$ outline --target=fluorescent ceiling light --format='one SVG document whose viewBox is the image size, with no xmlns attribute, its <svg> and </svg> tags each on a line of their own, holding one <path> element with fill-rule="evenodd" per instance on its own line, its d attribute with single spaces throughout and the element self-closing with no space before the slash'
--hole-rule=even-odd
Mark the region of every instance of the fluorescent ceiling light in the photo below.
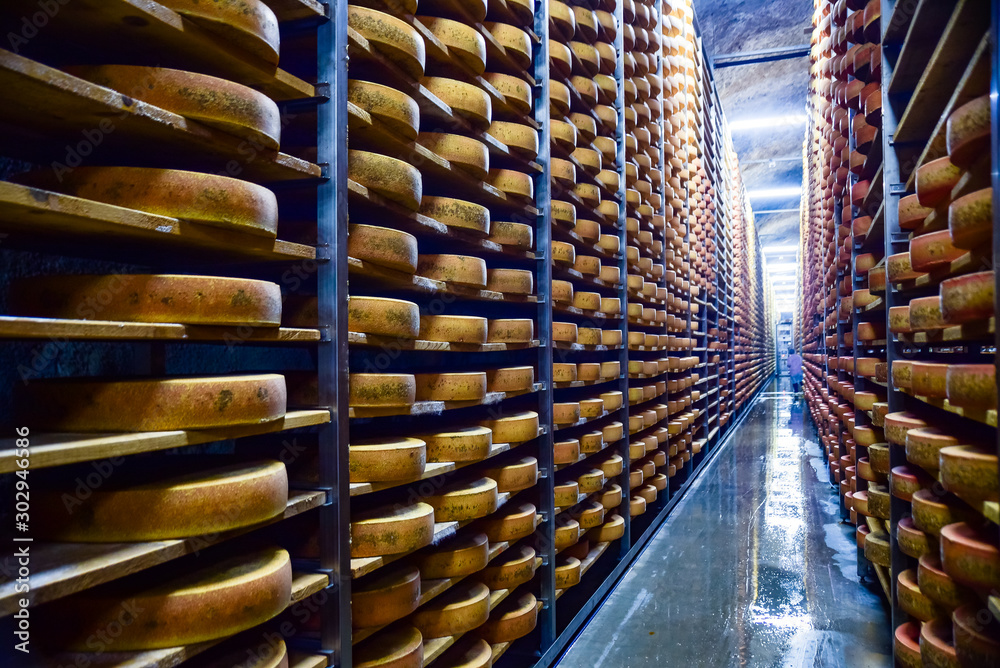
<svg viewBox="0 0 1000 668">
<path fill-rule="evenodd" d="M 776 263 L 767 266 L 767 272 L 772 275 L 782 273 L 795 273 L 798 269 L 798 263 Z"/>
<path fill-rule="evenodd" d="M 799 248 L 797 245 L 788 245 L 784 246 L 764 246 L 761 251 L 765 254 L 788 253 L 798 252 Z"/>
<path fill-rule="evenodd" d="M 795 186 L 793 187 L 786 187 L 752 190 L 748 190 L 746 195 L 750 198 L 756 198 L 760 199 L 767 198 L 780 198 L 801 197 L 801 186 Z"/>
<path fill-rule="evenodd" d="M 752 130 L 769 128 L 790 127 L 805 124 L 807 117 L 803 114 L 786 115 L 748 119 L 741 119 L 730 122 L 729 126 L 731 131 Z"/>
</svg>

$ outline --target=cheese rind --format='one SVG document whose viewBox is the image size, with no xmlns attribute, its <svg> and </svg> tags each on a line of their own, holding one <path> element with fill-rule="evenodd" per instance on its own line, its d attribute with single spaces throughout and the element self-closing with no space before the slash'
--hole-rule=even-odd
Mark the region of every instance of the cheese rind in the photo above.
<svg viewBox="0 0 1000 668">
<path fill-rule="evenodd" d="M 361 584 L 356 584 L 352 587 L 351 598 L 351 619 L 353 628 L 361 628 L 383 626 L 403 617 L 414 611 L 419 603 L 421 588 L 421 572 L 415 566 L 405 566 L 366 580 Z"/>
<path fill-rule="evenodd" d="M 487 271 L 485 261 L 481 258 L 470 256 L 444 254 L 438 255 L 422 255 L 419 258 L 417 273 L 422 276 L 450 283 L 454 283 L 481 288 L 485 288 L 487 283 Z"/>
<path fill-rule="evenodd" d="M 203 3 L 198 0 L 165 0 L 161 4 L 208 30 L 217 33 L 226 40 L 273 65 L 277 65 L 279 59 L 280 39 L 278 20 L 274 13 L 265 3 L 258 0 L 230 0 L 208 4 Z"/>
<path fill-rule="evenodd" d="M 417 556 L 416 560 L 420 570 L 420 576 L 425 579 L 435 579 L 461 577 L 475 573 L 486 567 L 489 561 L 489 545 L 487 536 L 481 532 L 480 533 L 462 534 L 450 540 L 445 544 L 430 551 L 425 551 Z"/>
<path fill-rule="evenodd" d="M 419 338 L 423 340 L 456 343 L 482 344 L 487 342 L 488 334 L 488 322 L 486 318 L 474 316 L 424 315 L 419 318 L 420 323 Z"/>
<path fill-rule="evenodd" d="M 477 579 L 486 585 L 492 590 L 503 589 L 511 589 L 530 580 L 534 575 L 536 568 L 536 551 L 527 545 L 520 545 L 505 553 L 480 572 Z"/>
<path fill-rule="evenodd" d="M 419 78 L 423 76 L 426 61 L 424 40 L 416 30 L 404 21 L 386 13 L 351 4 L 348 8 L 348 25 L 374 44 L 377 49 L 386 53 L 390 59 L 412 77 Z"/>
<path fill-rule="evenodd" d="M 478 128 L 484 129 L 490 126 L 492 115 L 492 103 L 486 92 L 479 87 L 465 82 L 443 77 L 432 76 L 423 78 L 421 83 L 434 95 L 442 100 L 457 114 L 465 118 Z"/>
<path fill-rule="evenodd" d="M 492 611 L 488 619 L 479 632 L 483 638 L 492 644 L 511 642 L 530 633 L 535 627 L 537 619 L 537 600 L 533 594 L 527 592 L 515 598 L 510 598 L 501 603 L 496 610 Z"/>
<path fill-rule="evenodd" d="M 418 630 L 408 625 L 395 625 L 390 628 L 378 633 L 353 648 L 353 664 L 358 668 L 423 668 L 423 638 Z"/>
<path fill-rule="evenodd" d="M 456 462 L 479 461 L 489 456 L 493 440 L 493 432 L 487 427 L 471 427 L 457 430 L 424 435 L 420 437 L 426 444 L 426 454 L 428 462 Z"/>
<path fill-rule="evenodd" d="M 407 553 L 430 544 L 434 533 L 434 508 L 427 503 L 419 502 L 411 506 L 379 508 L 352 516 L 351 527 L 351 558 L 382 556 Z"/>
<path fill-rule="evenodd" d="M 409 140 L 415 140 L 418 134 L 420 123 L 420 114 L 419 107 L 413 99 L 397 89 L 371 82 L 352 79 L 348 81 L 348 101 L 367 111 L 370 115 L 385 124 L 388 128 Z"/>
<path fill-rule="evenodd" d="M 412 405 L 416 400 L 416 382 L 413 374 L 381 373 L 351 373 L 350 381 L 349 405 L 353 407 L 400 407 Z"/>
<path fill-rule="evenodd" d="M 489 616 L 489 601 L 490 589 L 483 584 L 476 582 L 462 582 L 420 608 L 409 620 L 419 629 L 424 638 L 436 638 L 464 633 L 485 623 Z"/>
<path fill-rule="evenodd" d="M 438 494 L 427 497 L 426 501 L 434 508 L 434 517 L 436 522 L 463 521 L 486 516 L 496 510 L 498 503 L 498 488 L 496 480 L 486 477 L 473 481 L 460 483 L 445 490 Z"/>
<path fill-rule="evenodd" d="M 348 256 L 411 274 L 416 271 L 418 260 L 418 247 L 416 238 L 411 234 L 395 229 L 362 224 L 350 224 L 348 228 Z"/>
<path fill-rule="evenodd" d="M 395 336 L 406 339 L 417 339 L 421 326 L 419 308 L 415 303 L 402 300 L 361 296 L 350 296 L 348 306 L 348 331 L 385 336 Z"/>
<path fill-rule="evenodd" d="M 420 172 L 409 163 L 389 156 L 371 152 L 352 149 L 348 151 L 348 175 L 350 179 L 382 196 L 399 204 L 412 211 L 419 211 L 422 194 L 422 180 Z"/>
<path fill-rule="evenodd" d="M 490 234 L 490 217 L 489 210 L 481 205 L 454 198 L 442 197 L 424 196 L 421 201 L 420 210 L 421 214 L 431 217 L 451 227 L 464 229 L 483 234 Z"/>
<path fill-rule="evenodd" d="M 424 441 L 414 438 L 401 438 L 351 443 L 349 447 L 349 469 L 351 482 L 390 482 L 418 479 L 424 471 L 426 460 L 426 446 Z"/>
<path fill-rule="evenodd" d="M 487 393 L 487 378 L 484 372 L 461 372 L 459 373 L 435 373 L 415 374 L 416 392 L 416 400 L 421 401 L 481 401 Z"/>
</svg>

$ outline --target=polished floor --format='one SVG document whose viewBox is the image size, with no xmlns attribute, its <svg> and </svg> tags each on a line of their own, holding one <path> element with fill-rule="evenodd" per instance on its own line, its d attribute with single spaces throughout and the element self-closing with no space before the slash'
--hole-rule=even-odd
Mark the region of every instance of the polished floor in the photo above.
<svg viewBox="0 0 1000 668">
<path fill-rule="evenodd" d="M 701 475 L 558 664 L 563 668 L 630 668 L 671 666 L 832 667 L 869 668 L 891 666 L 889 620 L 879 596 L 859 584 L 852 528 L 839 522 L 839 509 L 812 426 L 804 416 L 804 401 L 794 401 L 786 378 L 767 387 L 735 434 Z"/>
</svg>

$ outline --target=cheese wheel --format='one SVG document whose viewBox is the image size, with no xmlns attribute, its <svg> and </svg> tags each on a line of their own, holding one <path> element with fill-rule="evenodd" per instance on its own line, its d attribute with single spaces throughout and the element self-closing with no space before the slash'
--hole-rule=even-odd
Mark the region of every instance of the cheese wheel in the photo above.
<svg viewBox="0 0 1000 668">
<path fill-rule="evenodd" d="M 957 199 L 949 206 L 948 215 L 948 230 L 951 242 L 959 249 L 975 250 L 989 244 L 992 238 L 992 230 L 993 212 L 992 201 L 993 197 L 992 188 L 987 188 L 969 194 Z"/>
<path fill-rule="evenodd" d="M 556 382 L 571 382 L 577 380 L 577 368 L 576 364 L 570 363 L 553 363 L 553 380 Z"/>
<path fill-rule="evenodd" d="M 939 450 L 940 474 L 941 483 L 949 491 L 961 495 L 965 498 L 982 499 L 993 501 L 1000 499 L 1000 482 L 997 475 L 997 455 L 981 447 L 969 446 L 949 446 Z"/>
<path fill-rule="evenodd" d="M 915 271 L 912 266 L 909 251 L 892 255 L 886 259 L 886 268 L 888 280 L 892 282 L 897 282 L 911 280 L 922 276 L 921 272 Z"/>
<path fill-rule="evenodd" d="M 560 551 L 578 542 L 581 533 L 579 524 L 576 520 L 560 518 L 561 523 L 556 525 L 554 544 L 556 550 Z"/>
<path fill-rule="evenodd" d="M 423 340 L 456 343 L 464 343 L 479 344 L 486 343 L 487 337 L 488 322 L 486 318 L 473 316 L 425 315 L 419 317 L 420 325 L 419 338 Z"/>
<path fill-rule="evenodd" d="M 494 343 L 530 343 L 534 336 L 534 322 L 530 319 L 490 319 L 488 325 L 487 342 Z"/>
<path fill-rule="evenodd" d="M 460 462 L 479 461 L 489 456 L 493 440 L 493 432 L 488 427 L 470 427 L 456 430 L 424 435 L 420 437 L 426 443 L 426 458 L 428 462 Z"/>
<path fill-rule="evenodd" d="M 570 94 L 568 86 L 554 79 L 550 81 L 550 115 L 554 117 L 561 117 L 565 116 L 569 113 L 570 105 Z"/>
<path fill-rule="evenodd" d="M 994 613 L 992 617 L 984 615 L 982 605 L 967 604 L 955 610 L 952 615 L 954 644 L 959 663 L 964 666 L 996 666 L 1000 661 L 1000 626 Z"/>
<path fill-rule="evenodd" d="M 556 465 L 576 463 L 579 459 L 581 450 L 580 441 L 576 439 L 555 442 L 553 446 L 554 458 L 554 462 Z"/>
<path fill-rule="evenodd" d="M 482 521 L 478 526 L 488 537 L 491 543 L 506 542 L 514 541 L 529 535 L 536 529 L 536 507 L 529 503 L 525 503 L 513 509 L 497 513 Z"/>
<path fill-rule="evenodd" d="M 417 555 L 416 562 L 419 567 L 419 574 L 424 580 L 463 577 L 481 571 L 489 563 L 489 546 L 487 536 L 482 533 L 459 534 L 444 544 L 429 551 L 424 551 Z"/>
<path fill-rule="evenodd" d="M 418 306 L 414 303 L 402 300 L 359 296 L 350 296 L 348 304 L 348 331 L 385 336 L 393 336 L 405 339 L 416 339 L 419 335 L 421 325 Z"/>
<path fill-rule="evenodd" d="M 532 294 L 534 288 L 532 271 L 528 270 L 501 268 L 490 268 L 487 272 L 487 290 L 490 290 L 507 294 L 526 295 Z"/>
<path fill-rule="evenodd" d="M 933 207 L 946 201 L 950 196 L 952 190 L 962 176 L 963 170 L 952 162 L 947 156 L 926 163 L 917 168 L 916 175 L 916 189 L 919 202 L 922 206 Z"/>
<path fill-rule="evenodd" d="M 411 274 L 416 271 L 418 262 L 418 248 L 416 238 L 412 235 L 395 229 L 359 224 L 349 224 L 348 251 L 349 256 Z"/>
<path fill-rule="evenodd" d="M 598 502 L 592 501 L 584 501 L 581 505 L 578 510 L 573 512 L 575 518 L 580 525 L 582 530 L 586 530 L 602 524 L 604 520 L 605 512 L 604 506 Z"/>
<path fill-rule="evenodd" d="M 288 650 L 284 641 L 277 638 L 268 639 L 266 644 L 251 647 L 239 646 L 243 643 L 231 643 L 232 649 L 225 652 L 221 655 L 214 653 L 211 659 L 198 662 L 202 668 L 230 668 L 236 664 L 245 668 L 288 668 L 289 664 Z"/>
<path fill-rule="evenodd" d="M 611 379 L 618 378 L 621 374 L 620 362 L 616 361 L 601 362 L 601 376 L 605 379 Z M 601 398 L 605 398 L 603 394 Z"/>
<path fill-rule="evenodd" d="M 531 39 L 525 31 L 515 26 L 503 23 L 487 21 L 483 24 L 486 28 L 507 52 L 508 56 L 521 68 L 528 68 L 531 63 Z"/>
<path fill-rule="evenodd" d="M 350 378 L 350 385 L 349 404 L 353 407 L 400 407 L 412 405 L 416 400 L 416 382 L 414 376 L 410 374 L 380 373 L 351 373 Z"/>
<path fill-rule="evenodd" d="M 533 181 L 530 175 L 522 172 L 508 169 L 491 169 L 488 176 L 485 180 L 488 184 L 496 188 L 509 197 L 519 201 L 533 201 L 534 194 L 533 187 Z"/>
<path fill-rule="evenodd" d="M 384 556 L 411 552 L 431 543 L 434 531 L 434 508 L 426 503 L 419 502 L 411 506 L 391 506 L 363 512 L 352 517 L 351 528 L 351 558 Z"/>
<path fill-rule="evenodd" d="M 579 309 L 589 311 L 599 311 L 601 307 L 601 294 L 594 292 L 580 291 L 573 294 L 573 306 Z"/>
<path fill-rule="evenodd" d="M 530 249 L 533 244 L 533 234 L 532 227 L 526 224 L 501 221 L 491 221 L 490 226 L 490 233 L 489 240 L 504 246 L 509 246 L 524 249 Z"/>
<path fill-rule="evenodd" d="M 551 200 L 550 207 L 553 221 L 557 223 L 563 222 L 569 225 L 575 225 L 576 219 L 576 208 L 572 203 L 560 200 Z M 566 177 L 571 184 L 575 178 L 575 172 L 572 163 L 557 159 L 553 159 L 554 178 L 559 178 L 560 166 L 566 166 Z"/>
<path fill-rule="evenodd" d="M 487 391 L 487 374 L 482 372 L 464 372 L 462 373 L 437 373 L 415 374 L 416 390 L 416 400 L 421 401 L 480 401 L 485 398 Z"/>
<path fill-rule="evenodd" d="M 619 330 L 602 330 L 602 336 L 601 343 L 606 346 L 613 347 L 621 346 L 622 342 L 622 332 Z"/>
<path fill-rule="evenodd" d="M 551 284 L 551 295 L 553 302 L 557 303 L 566 304 L 570 303 L 574 301 L 574 294 L 573 285 L 569 281 L 557 280 L 553 280 Z"/>
<path fill-rule="evenodd" d="M 73 196 L 158 215 L 225 228 L 273 239 L 276 233 L 278 216 L 277 200 L 273 192 L 259 185 L 219 175 L 177 170 L 133 167 L 93 167 L 79 166 L 57 177 L 50 171 L 31 172 L 17 176 L 17 182 Z"/>
<path fill-rule="evenodd" d="M 897 542 L 901 550 L 906 554 L 914 558 L 919 558 L 927 554 L 936 554 L 938 549 L 937 540 L 917 528 L 909 516 L 899 521 L 897 527 Z"/>
<path fill-rule="evenodd" d="M 215 2 L 210 5 L 203 4 L 196 0 L 165 0 L 161 4 L 209 31 L 216 33 L 226 41 L 273 65 L 277 65 L 279 59 L 280 37 L 277 18 L 272 10 L 264 3 L 258 0 L 230 0 L 226 2 Z"/>
<path fill-rule="evenodd" d="M 995 378 L 995 366 L 991 364 L 956 364 L 946 366 L 946 386 L 948 402 L 955 406 L 977 409 L 997 409 L 997 388 Z"/>
<path fill-rule="evenodd" d="M 941 561 L 945 571 L 956 581 L 976 589 L 994 589 L 1000 586 L 1000 550 L 996 543 L 996 533 L 976 528 L 964 522 L 959 522 L 942 527 L 940 531 L 941 549 Z"/>
<path fill-rule="evenodd" d="M 353 628 L 361 628 L 383 626 L 412 613 L 418 606 L 421 592 L 421 571 L 413 566 L 404 566 L 399 569 L 380 573 L 353 585 L 351 595 L 351 620 Z"/>
<path fill-rule="evenodd" d="M 603 430 L 601 431 L 597 431 L 585 433 L 580 436 L 580 450 L 584 453 L 592 453 L 600 451 L 604 446 L 604 441 Z"/>
<path fill-rule="evenodd" d="M 561 557 L 555 568 L 555 585 L 557 589 L 563 589 L 571 587 L 579 583 L 581 575 L 582 563 L 580 560 L 573 557 Z M 602 513 L 604 508 L 601 508 Z"/>
<path fill-rule="evenodd" d="M 487 72 L 482 77 L 496 88 L 503 95 L 507 104 L 520 113 L 527 114 L 531 112 L 532 106 L 532 93 L 530 85 L 524 80 L 519 77 L 501 73 Z"/>
<path fill-rule="evenodd" d="M 486 144 L 473 138 L 447 133 L 421 132 L 418 138 L 420 144 L 457 167 L 479 179 L 485 179 L 489 172 L 489 151 Z"/>
<path fill-rule="evenodd" d="M 624 463 L 623 458 L 619 454 L 615 454 L 610 457 L 599 464 L 600 467 L 603 472 L 606 479 L 610 479 L 615 477 L 620 474 L 623 469 Z"/>
<path fill-rule="evenodd" d="M 348 151 L 348 175 L 350 179 L 386 198 L 399 204 L 412 211 L 419 211 L 422 194 L 422 182 L 420 172 L 413 166 L 401 160 L 376 153 L 352 149 Z"/>
<path fill-rule="evenodd" d="M 357 6 L 350 6 L 348 13 L 348 25 L 359 32 L 379 50 L 383 52 L 397 65 L 414 79 L 423 76 L 426 59 L 424 41 L 418 32 L 404 21 L 379 11 Z"/>
<path fill-rule="evenodd" d="M 966 169 L 970 168 L 981 156 L 986 154 L 991 133 L 990 104 L 989 95 L 983 95 L 954 110 L 948 118 L 946 128 L 946 143 L 949 156 L 954 164 Z"/>
<path fill-rule="evenodd" d="M 949 364 L 918 362 L 914 361 L 909 364 L 910 370 L 910 388 L 916 395 L 938 398 L 946 398 L 946 381 Z"/>
<path fill-rule="evenodd" d="M 483 36 L 473 27 L 451 19 L 421 15 L 416 18 L 440 41 L 447 47 L 449 53 L 473 71 L 476 76 L 484 73 L 486 65 L 486 45 Z"/>
<path fill-rule="evenodd" d="M 489 619 L 483 624 L 479 634 L 488 642 L 492 644 L 511 642 L 528 634 L 536 627 L 538 606 L 535 596 L 528 592 L 515 597 L 508 598 L 489 614 Z"/>
<path fill-rule="evenodd" d="M 904 196 L 899 200 L 898 209 L 899 224 L 902 229 L 915 229 L 919 228 L 930 213 L 934 211 L 933 208 L 922 206 L 916 194 Z"/>
<path fill-rule="evenodd" d="M 497 443 L 519 443 L 531 440 L 538 436 L 539 425 L 538 414 L 532 411 L 527 411 L 515 415 L 496 419 L 489 421 L 488 426 L 493 430 L 493 441 Z"/>
<path fill-rule="evenodd" d="M 938 617 L 945 613 L 936 603 L 921 592 L 917 582 L 917 575 L 915 569 L 908 569 L 899 573 L 897 580 L 897 599 L 900 607 L 908 614 L 921 621 L 929 621 Z"/>
<path fill-rule="evenodd" d="M 865 556 L 868 560 L 885 567 L 889 567 L 891 561 L 889 543 L 887 534 L 880 532 L 872 532 L 865 538 L 864 548 Z"/>
<path fill-rule="evenodd" d="M 956 651 L 952 642 L 952 626 L 948 618 L 938 618 L 922 624 L 920 630 L 920 649 L 923 666 L 930 666 L 946 668 L 959 668 Z"/>
<path fill-rule="evenodd" d="M 280 113 L 277 104 L 264 94 L 237 83 L 206 75 L 166 68 L 122 65 L 98 65 L 69 68 L 68 72 L 98 85 L 116 90 L 128 96 L 248 140 L 267 149 L 278 150 L 281 128 Z"/>
<path fill-rule="evenodd" d="M 424 196 L 421 201 L 420 210 L 421 214 L 431 217 L 450 227 L 460 228 L 487 235 L 490 231 L 490 217 L 489 210 L 481 205 L 453 198 Z"/>
<path fill-rule="evenodd" d="M 554 488 L 555 502 L 555 507 L 568 507 L 576 504 L 580 493 L 579 483 L 574 480 L 570 480 L 563 483 L 556 484 Z"/>
<path fill-rule="evenodd" d="M 477 576 L 478 580 L 493 590 L 506 589 L 512 589 L 531 580 L 535 574 L 536 566 L 536 551 L 527 545 L 518 545 L 503 553 L 481 571 Z"/>
<path fill-rule="evenodd" d="M 622 491 L 619 485 L 613 484 L 606 488 L 597 498 L 605 510 L 613 510 L 620 506 L 622 498 Z M 607 517 L 609 520 L 616 516 Z"/>
<path fill-rule="evenodd" d="M 350 79 L 348 83 L 348 101 L 363 109 L 393 132 L 398 133 L 407 140 L 415 140 L 419 132 L 420 120 L 420 113 L 418 105 L 411 97 L 396 89 L 372 82 Z"/>
<path fill-rule="evenodd" d="M 553 421 L 557 424 L 564 425 L 576 423 L 580 420 L 580 404 L 577 402 L 566 402 L 562 403 L 556 403 L 552 405 Z"/>
<path fill-rule="evenodd" d="M 37 536 L 59 541 L 96 543 L 107 542 L 134 542 L 173 539 L 219 533 L 257 524 L 285 512 L 288 496 L 288 480 L 284 464 L 278 461 L 262 460 L 192 471 L 188 462 L 176 466 L 160 464 L 154 471 L 118 467 L 122 477 L 111 479 L 85 497 L 75 496 L 69 491 L 79 482 L 70 475 L 51 476 L 34 492 L 33 519 Z M 158 509 L 153 520 L 140 521 L 134 509 L 152 507 Z"/>
<path fill-rule="evenodd" d="M 419 275 L 449 283 L 453 283 L 481 288 L 485 288 L 487 283 L 487 270 L 485 261 L 481 258 L 469 256 L 444 254 L 436 255 L 428 255 L 420 254 L 418 263 L 417 271 Z"/>
<path fill-rule="evenodd" d="M 884 443 L 874 443 L 868 447 L 870 464 L 873 471 L 881 475 L 887 476 L 890 473 L 889 454 L 888 446 Z"/>
<path fill-rule="evenodd" d="M 952 245 L 949 230 L 942 230 L 918 236 L 913 238 L 910 243 L 910 256 L 912 267 L 918 271 L 928 271 L 938 267 L 945 266 L 961 257 L 966 252 Z"/>
<path fill-rule="evenodd" d="M 967 517 L 969 513 L 962 508 L 950 495 L 936 496 L 932 490 L 925 489 L 914 493 L 911 499 L 911 508 L 912 516 L 915 526 L 921 530 L 936 537 L 940 536 L 943 527 L 956 523 Z"/>
<path fill-rule="evenodd" d="M 433 76 L 422 78 L 421 83 L 434 95 L 451 108 L 454 113 L 467 120 L 475 127 L 483 129 L 488 128 L 492 119 L 492 103 L 487 93 L 479 86 L 449 78 Z"/>
<path fill-rule="evenodd" d="M 624 534 L 624 519 L 620 516 L 616 514 L 612 514 L 605 523 L 600 526 L 590 530 L 588 533 L 588 539 L 594 542 L 609 542 L 621 538 Z"/>
<path fill-rule="evenodd" d="M 353 648 L 353 664 L 358 668 L 423 668 L 423 645 L 421 632 L 409 625 L 395 625 L 370 637 Z"/>
<path fill-rule="evenodd" d="M 534 382 L 534 368 L 529 366 L 515 367 L 495 369 L 487 371 L 488 387 L 490 392 L 523 392 L 532 390 Z"/>
<path fill-rule="evenodd" d="M 561 342 L 576 343 L 578 338 L 578 327 L 573 323 L 568 323 L 554 322 L 552 326 L 553 336 L 553 340 Z"/>
<path fill-rule="evenodd" d="M 36 317 L 212 325 L 244 325 L 259 326 L 278 325 L 281 321 L 281 298 L 279 285 L 270 282 L 231 278 L 204 276 L 125 274 L 102 275 L 45 276 L 16 281 L 11 288 L 12 311 Z"/>
<path fill-rule="evenodd" d="M 488 133 L 504 144 L 514 153 L 528 159 L 533 160 L 538 157 L 539 149 L 539 139 L 538 132 L 530 126 L 519 123 L 494 120 L 489 129 Z"/>
<path fill-rule="evenodd" d="M 585 275 L 594 276 L 600 275 L 602 270 L 600 260 L 598 257 L 587 255 L 577 255 L 573 267 L 575 270 Z"/>
<path fill-rule="evenodd" d="M 436 660 L 437 664 L 446 668 L 491 668 L 493 651 L 491 646 L 486 640 L 469 638 L 468 637 L 455 645 Z"/>
<path fill-rule="evenodd" d="M 496 510 L 498 503 L 498 486 L 496 481 L 488 477 L 484 477 L 477 480 L 459 483 L 438 494 L 427 497 L 426 501 L 435 509 L 435 521 L 439 522 L 458 521 L 464 521 L 486 516 Z"/>
<path fill-rule="evenodd" d="M 940 562 L 939 552 L 936 540 L 934 543 L 935 549 L 919 557 L 917 573 L 918 584 L 922 592 L 933 600 L 946 610 L 953 610 L 972 600 L 974 596 L 971 591 L 954 581 L 944 570 Z"/>
<path fill-rule="evenodd" d="M 912 330 L 926 330 L 943 329 L 950 324 L 945 320 L 942 311 L 940 298 L 937 294 L 933 296 L 912 299 L 909 306 L 910 326 Z"/>
<path fill-rule="evenodd" d="M 429 639 L 461 634 L 480 626 L 485 623 L 490 613 L 490 589 L 482 583 L 462 581 L 454 586 L 446 592 L 422 606 L 409 620 L 419 630 L 425 639 Z"/>
<path fill-rule="evenodd" d="M 942 316 L 946 322 L 963 323 L 985 320 L 994 314 L 994 300 L 995 280 L 993 271 L 985 271 L 949 279 L 942 282 L 940 288 L 940 296 Z"/>
<path fill-rule="evenodd" d="M 536 458 L 528 456 L 507 465 L 485 469 L 484 474 L 496 481 L 498 492 L 503 493 L 514 493 L 533 486 L 538 482 L 538 462 Z"/>
<path fill-rule="evenodd" d="M 566 121 L 553 118 L 550 122 L 550 132 L 553 142 L 564 150 L 570 152 L 576 149 L 578 138 L 578 132 L 575 125 Z"/>
<path fill-rule="evenodd" d="M 199 429 L 259 424 L 279 419 L 285 415 L 287 394 L 284 376 L 275 374 L 248 375 L 195 378 L 136 379 L 112 381 L 63 378 L 32 381 L 23 391 L 21 412 L 30 421 L 44 422 L 48 429 L 57 431 L 104 432 L 128 431 L 135 432 Z"/>
<path fill-rule="evenodd" d="M 350 460 L 349 465 L 351 482 L 390 482 L 418 479 L 423 473 L 426 460 L 426 449 L 424 440 L 412 438 L 400 438 L 398 439 L 384 439 L 351 443 L 349 447 Z"/>
</svg>

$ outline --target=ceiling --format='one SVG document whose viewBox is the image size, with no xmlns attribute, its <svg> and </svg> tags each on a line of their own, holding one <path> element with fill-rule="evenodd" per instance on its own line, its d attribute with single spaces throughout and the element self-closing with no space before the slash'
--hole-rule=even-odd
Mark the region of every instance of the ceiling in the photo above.
<svg viewBox="0 0 1000 668">
<path fill-rule="evenodd" d="M 809 60 L 807 55 L 769 62 L 715 68 L 715 79 L 722 105 L 730 124 L 743 120 L 775 117 L 798 116 L 797 122 L 779 127 L 752 129 L 733 128 L 733 142 L 739 157 L 745 187 L 750 192 L 780 188 L 798 188 L 802 182 L 802 146 L 805 133 L 804 121 L 809 79 Z M 808 45 L 814 0 L 693 0 L 706 52 L 710 59 L 722 55 L 741 54 L 763 50 Z M 751 201 L 762 246 L 797 246 L 799 235 L 799 194 L 775 196 L 752 196 Z M 789 261 L 768 255 L 769 263 Z"/>
</svg>

